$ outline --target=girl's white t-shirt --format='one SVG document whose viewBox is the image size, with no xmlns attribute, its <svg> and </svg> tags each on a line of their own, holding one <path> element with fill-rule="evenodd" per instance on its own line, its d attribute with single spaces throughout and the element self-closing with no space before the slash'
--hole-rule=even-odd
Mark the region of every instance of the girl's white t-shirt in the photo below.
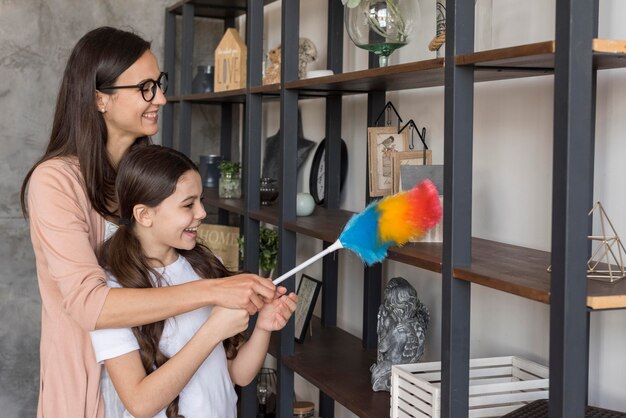
<svg viewBox="0 0 626 418">
<path fill-rule="evenodd" d="M 237 397 L 228 370 L 226 355 L 223 344 L 218 344 L 196 372 L 180 394 L 179 403 L 179 413 L 187 418 L 235 418 Z M 175 355 L 194 335 L 208 318 L 212 308 L 208 306 L 170 318 L 165 321 L 164 330 L 159 345 L 162 352 L 169 357 Z M 90 332 L 97 362 L 101 362 L 139 349 L 138 343 L 130 328 L 104 329 Z M 177 261 L 159 270 L 164 279 L 163 286 L 182 284 L 200 279 L 187 260 L 180 255 Z M 114 278 L 110 275 L 107 280 L 109 287 L 121 287 Z M 161 410 L 155 417 L 166 418 L 165 410 Z M 133 417 L 125 409 L 124 417 Z"/>
</svg>

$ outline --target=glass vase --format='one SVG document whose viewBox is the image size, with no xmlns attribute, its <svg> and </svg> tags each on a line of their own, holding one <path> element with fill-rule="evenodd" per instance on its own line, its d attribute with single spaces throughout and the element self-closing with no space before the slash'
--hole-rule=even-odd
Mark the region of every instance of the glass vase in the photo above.
<svg viewBox="0 0 626 418">
<path fill-rule="evenodd" d="M 208 93 L 213 91 L 214 87 L 214 77 L 213 66 L 199 65 L 197 68 L 197 73 L 192 82 L 192 93 Z"/>
<path fill-rule="evenodd" d="M 241 179 L 239 173 L 222 173 L 219 182 L 218 194 L 220 198 L 228 199 L 241 198 Z"/>
<path fill-rule="evenodd" d="M 349 36 L 356 46 L 369 51 L 379 56 L 379 67 L 384 67 L 388 65 L 388 57 L 395 50 L 409 43 L 415 24 L 419 19 L 420 13 L 418 0 L 349 0 L 344 7 L 344 23 Z"/>
</svg>

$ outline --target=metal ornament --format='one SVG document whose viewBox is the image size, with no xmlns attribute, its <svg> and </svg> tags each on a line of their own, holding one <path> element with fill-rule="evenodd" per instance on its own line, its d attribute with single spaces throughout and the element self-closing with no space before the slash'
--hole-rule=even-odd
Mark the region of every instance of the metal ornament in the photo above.
<svg viewBox="0 0 626 418">
<path fill-rule="evenodd" d="M 587 237 L 593 241 L 599 241 L 600 245 L 595 249 L 587 263 L 587 277 L 591 279 L 599 280 L 612 283 L 626 277 L 626 271 L 624 265 L 624 255 L 626 251 L 613 225 L 607 215 L 600 201 L 598 201 L 589 213 L 590 217 L 597 209 L 600 218 L 601 236 L 592 235 Z"/>
<path fill-rule="evenodd" d="M 611 283 L 618 281 L 626 277 L 626 269 L 624 265 L 624 254 L 626 254 L 626 249 L 622 243 L 613 225 L 599 200 L 593 207 L 588 215 L 590 216 L 597 210 L 600 217 L 600 221 L 601 235 L 591 235 L 587 238 L 593 241 L 599 241 L 600 245 L 598 245 L 587 262 L 587 277 L 591 279 Z M 547 269 L 548 272 L 552 272 L 551 264 Z"/>
</svg>

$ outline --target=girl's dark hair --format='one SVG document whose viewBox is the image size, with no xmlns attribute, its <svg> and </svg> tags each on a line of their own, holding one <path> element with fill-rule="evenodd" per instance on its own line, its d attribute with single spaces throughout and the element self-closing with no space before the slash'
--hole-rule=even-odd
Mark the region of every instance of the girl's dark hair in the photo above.
<svg viewBox="0 0 626 418">
<path fill-rule="evenodd" d="M 145 254 L 133 230 L 135 223 L 133 216 L 133 208 L 139 204 L 155 207 L 172 194 L 181 176 L 191 170 L 198 172 L 198 168 L 187 156 L 175 150 L 157 145 L 151 145 L 130 151 L 120 164 L 116 181 L 117 200 L 119 205 L 120 217 L 125 221 L 111 238 L 105 242 L 100 255 L 101 262 L 105 269 L 111 272 L 121 286 L 128 288 L 144 288 L 159 287 L 163 285 L 163 277 L 149 263 L 150 259 Z M 164 364 L 169 358 L 160 351 L 159 343 L 164 327 L 164 320 L 132 329 L 139 342 L 142 362 L 147 374 Z M 210 250 L 199 243 L 191 250 L 177 250 L 179 254 L 186 258 L 201 278 L 225 277 L 234 274 L 228 270 Z M 244 341 L 241 334 L 224 341 L 228 360 L 236 356 L 238 347 Z M 178 397 L 167 408 L 167 418 L 178 418 Z"/>
<path fill-rule="evenodd" d="M 25 202 L 25 196 L 28 183 L 33 172 L 41 163 L 56 157 L 74 156 L 78 158 L 82 175 L 84 179 L 89 200 L 96 211 L 103 216 L 114 216 L 115 192 L 114 187 L 116 172 L 107 155 L 106 147 L 107 133 L 105 122 L 96 105 L 96 90 L 100 87 L 114 84 L 118 77 L 150 49 L 150 43 L 133 33 L 109 27 L 102 27 L 89 32 L 80 39 L 74 48 L 66 65 L 58 95 L 50 140 L 43 156 L 28 172 L 22 184 L 20 198 L 23 215 L 27 218 L 28 212 Z M 133 147 L 150 143 L 149 137 L 140 137 L 134 142 Z"/>
</svg>

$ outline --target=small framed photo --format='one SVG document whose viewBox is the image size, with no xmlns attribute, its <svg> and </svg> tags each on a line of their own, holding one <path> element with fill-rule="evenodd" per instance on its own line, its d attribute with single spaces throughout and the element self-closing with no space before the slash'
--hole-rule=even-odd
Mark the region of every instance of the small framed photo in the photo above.
<svg viewBox="0 0 626 418">
<path fill-rule="evenodd" d="M 370 127 L 368 130 L 368 148 L 369 170 L 369 193 L 371 197 L 385 196 L 391 194 L 393 189 L 393 172 L 392 163 L 394 153 L 408 151 L 408 129 L 399 134 L 396 127 Z"/>
<path fill-rule="evenodd" d="M 423 166 L 431 166 L 432 162 L 431 150 L 422 150 L 420 151 L 408 151 L 398 152 L 394 154 L 392 159 L 393 177 L 393 183 L 392 192 L 396 193 L 410 189 L 417 184 L 412 177 L 411 174 L 418 170 L 422 171 L 424 170 Z M 421 168 L 416 170 L 412 168 L 420 165 Z"/>
<path fill-rule="evenodd" d="M 322 284 L 322 282 L 304 274 L 303 273 L 297 290 L 298 300 L 297 307 L 295 313 L 295 330 L 294 334 L 297 342 L 303 343 L 304 341 L 309 324 Z"/>
</svg>

